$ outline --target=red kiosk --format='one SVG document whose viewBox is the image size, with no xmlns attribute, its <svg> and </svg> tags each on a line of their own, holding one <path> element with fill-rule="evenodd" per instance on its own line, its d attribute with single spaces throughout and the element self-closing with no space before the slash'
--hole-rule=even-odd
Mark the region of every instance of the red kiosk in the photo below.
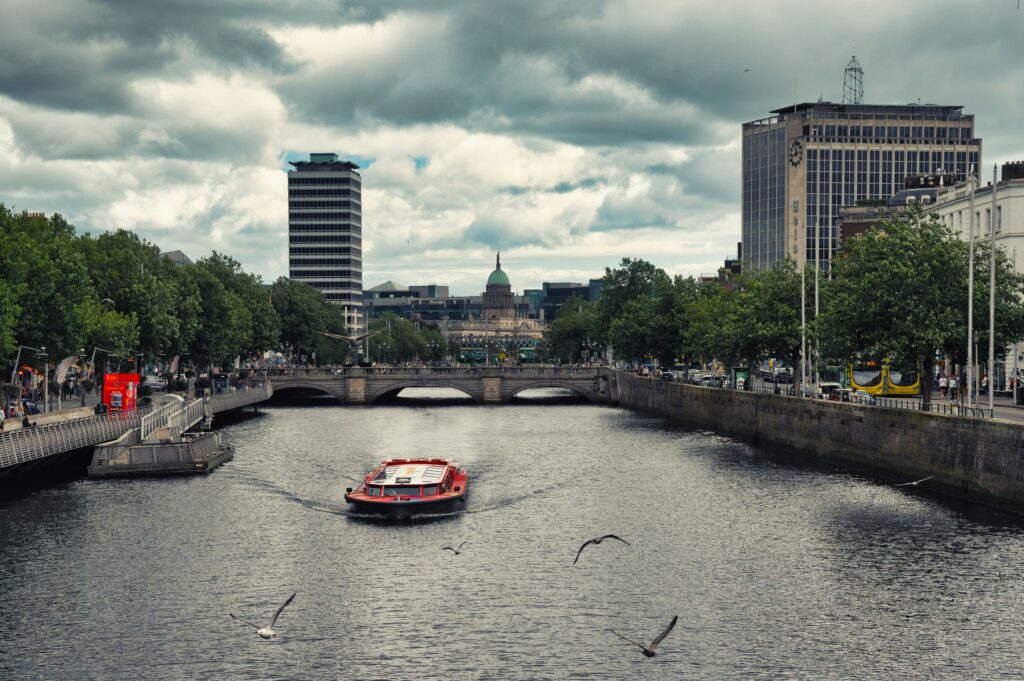
<svg viewBox="0 0 1024 681">
<path fill-rule="evenodd" d="M 134 410 L 137 405 L 137 392 L 141 377 L 136 373 L 130 374 L 104 374 L 102 402 L 112 411 L 123 411 Z"/>
</svg>

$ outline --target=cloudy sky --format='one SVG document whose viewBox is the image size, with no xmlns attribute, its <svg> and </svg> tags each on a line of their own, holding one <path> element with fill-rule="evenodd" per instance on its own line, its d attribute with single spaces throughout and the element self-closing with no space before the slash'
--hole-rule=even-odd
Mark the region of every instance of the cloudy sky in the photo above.
<svg viewBox="0 0 1024 681">
<path fill-rule="evenodd" d="M 392 279 L 404 284 L 449 283 L 454 293 L 479 293 L 498 249 L 516 291 L 543 281 L 587 281 L 624 256 L 645 258 L 676 274 L 714 272 L 739 241 L 740 125 L 794 101 L 841 100 L 843 70 L 853 50 L 863 66 L 866 102 L 963 104 L 976 118 L 986 164 L 1024 158 L 1024 15 L 1015 0 L 824 3 L 818 2 L 531 0 L 480 1 L 208 0 L 0 0 L 0 201 L 19 210 L 60 212 L 85 232 L 130 228 L 166 250 L 180 249 L 196 259 L 214 250 L 230 254 L 269 281 L 287 273 L 287 163 L 312 151 L 337 153 L 363 167 L 364 286 Z"/>
</svg>

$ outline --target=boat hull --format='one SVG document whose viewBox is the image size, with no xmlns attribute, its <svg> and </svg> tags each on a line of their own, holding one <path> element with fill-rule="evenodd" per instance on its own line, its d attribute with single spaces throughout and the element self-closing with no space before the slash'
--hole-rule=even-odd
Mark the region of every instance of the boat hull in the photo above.
<svg viewBox="0 0 1024 681">
<path fill-rule="evenodd" d="M 440 514 L 455 512 L 464 508 L 466 494 L 435 499 L 396 500 L 382 501 L 362 499 L 346 494 L 344 499 L 352 505 L 352 509 L 356 514 L 376 516 L 397 519 L 407 518 L 417 515 Z"/>
</svg>

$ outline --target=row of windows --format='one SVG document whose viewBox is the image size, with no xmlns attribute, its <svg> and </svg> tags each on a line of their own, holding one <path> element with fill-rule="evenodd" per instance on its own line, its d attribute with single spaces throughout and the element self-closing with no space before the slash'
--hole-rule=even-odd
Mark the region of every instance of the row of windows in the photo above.
<svg viewBox="0 0 1024 681">
<path fill-rule="evenodd" d="M 352 243 L 361 244 L 361 239 L 347 235 L 320 235 L 318 236 L 304 235 L 297 236 L 293 235 L 289 237 L 289 244 L 316 244 L 339 243 Z"/>
<path fill-rule="evenodd" d="M 330 269 L 326 270 L 291 270 L 291 278 L 304 281 L 308 277 L 334 277 L 353 278 L 357 280 L 361 279 L 361 271 L 349 269 Z M 315 286 L 318 283 L 309 281 L 304 282 Z"/>
<path fill-rule="evenodd" d="M 361 300 L 361 293 L 324 293 L 324 298 L 329 301 L 345 301 L 352 302 Z"/>
<path fill-rule="evenodd" d="M 340 177 L 300 177 L 293 174 L 289 174 L 289 186 L 302 185 L 339 185 L 357 187 L 361 187 L 361 182 L 358 178 Z"/>
<path fill-rule="evenodd" d="M 334 247 L 300 246 L 298 247 L 291 247 L 289 250 L 290 255 L 354 255 L 361 256 L 361 248 L 355 247 Z"/>
<path fill-rule="evenodd" d="M 354 196 L 358 199 L 361 195 L 360 190 L 348 189 L 289 189 L 289 197 L 302 197 L 343 196 L 345 197 Z"/>
<path fill-rule="evenodd" d="M 354 222 L 361 221 L 361 218 L 356 214 L 344 211 L 324 212 L 301 212 L 291 211 L 289 214 L 289 221 L 300 220 L 324 220 L 347 221 Z"/>
<path fill-rule="evenodd" d="M 294 201 L 289 201 L 289 209 L 335 208 L 361 208 L 361 201 L 347 200 L 331 200 L 317 201 L 298 200 Z"/>
<path fill-rule="evenodd" d="M 362 287 L 359 280 L 347 282 L 340 282 L 326 281 L 311 279 L 306 279 L 310 272 L 292 272 L 292 279 L 298 282 L 309 285 L 318 291 L 322 291 L 326 289 L 331 289 L 337 291 L 362 291 Z M 326 276 L 335 276 L 331 272 Z"/>
<path fill-rule="evenodd" d="M 942 222 L 946 224 L 950 229 L 955 229 L 965 235 L 970 229 L 970 210 L 966 211 L 968 216 L 965 222 L 964 215 L 965 211 L 961 210 L 955 214 L 951 213 L 941 218 Z M 977 234 L 984 236 L 990 235 L 991 223 L 991 207 L 984 209 L 984 222 L 982 222 L 982 214 L 980 210 L 975 212 L 974 228 Z M 996 225 L 995 229 L 996 233 L 1002 233 L 1002 206 L 997 204 L 996 211 Z"/>
<path fill-rule="evenodd" d="M 864 138 L 883 139 L 887 140 L 926 141 L 936 140 L 940 142 L 948 140 L 968 140 L 972 138 L 972 128 L 968 126 L 939 127 L 931 126 L 911 126 L 829 125 L 805 125 L 803 132 L 808 137 L 849 138 L 853 139 Z"/>
<path fill-rule="evenodd" d="M 361 267 L 361 258 L 291 258 L 289 264 L 291 268 L 300 267 L 320 266 L 331 267 Z"/>
<path fill-rule="evenodd" d="M 311 223 L 295 223 L 289 225 L 289 233 L 296 233 L 303 232 L 310 233 L 314 232 L 350 234 L 352 239 L 358 242 L 360 239 L 360 229 L 349 224 Z"/>
</svg>

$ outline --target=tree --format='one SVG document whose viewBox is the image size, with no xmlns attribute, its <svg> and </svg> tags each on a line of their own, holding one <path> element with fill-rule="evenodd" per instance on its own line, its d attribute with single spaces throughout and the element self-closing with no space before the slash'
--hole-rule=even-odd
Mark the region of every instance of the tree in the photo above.
<svg viewBox="0 0 1024 681">
<path fill-rule="evenodd" d="M 855 354 L 921 366 L 924 401 L 930 401 L 934 352 L 941 347 L 952 354 L 965 347 L 966 326 L 968 245 L 954 237 L 936 218 L 918 209 L 887 220 L 857 238 L 846 241 L 832 263 L 832 280 L 824 285 L 822 312 L 812 327 L 825 354 L 848 361 Z M 1024 336 L 1023 284 L 1005 257 L 997 259 L 997 347 Z M 987 276 L 977 276 L 975 311 L 987 310 Z M 987 244 L 979 248 L 978 270 L 987 271 L 987 257 L 981 262 Z"/>
<path fill-rule="evenodd" d="M 139 327 L 137 347 L 132 349 L 148 356 L 155 357 L 164 356 L 174 349 L 174 340 L 180 336 L 180 324 L 189 318 L 178 315 L 175 304 L 176 287 L 167 281 L 167 266 L 175 266 L 161 257 L 159 247 L 140 238 L 135 234 L 124 229 L 102 234 L 95 238 L 87 234 L 78 239 L 78 246 L 86 260 L 97 300 L 109 300 L 114 309 L 136 319 Z"/>
<path fill-rule="evenodd" d="M 244 322 L 245 330 L 238 329 L 240 346 L 239 353 L 251 356 L 259 354 L 277 345 L 280 338 L 280 323 L 277 312 L 271 302 L 269 292 L 264 289 L 260 277 L 243 271 L 240 264 L 229 256 L 213 252 L 209 257 L 199 260 L 195 265 L 204 268 L 219 280 L 226 291 L 236 297 L 246 312 Z"/>
<path fill-rule="evenodd" d="M 595 332 L 598 342 L 604 345 L 610 341 L 612 324 L 622 313 L 628 303 L 639 298 L 652 298 L 656 296 L 660 286 L 664 286 L 670 279 L 666 273 L 649 262 L 637 259 L 623 258 L 619 269 L 606 268 L 601 293 L 601 298 L 597 306 L 597 321 Z"/>
<path fill-rule="evenodd" d="M 401 362 L 419 359 L 429 354 L 429 348 L 426 338 L 420 332 L 413 323 L 392 313 L 385 313 L 369 325 L 370 332 L 375 334 L 370 339 L 370 357 L 380 359 L 386 362 Z"/>
<path fill-rule="evenodd" d="M 280 343 L 289 348 L 298 356 L 316 354 L 318 360 L 331 363 L 343 361 L 348 354 L 347 343 L 322 335 L 325 332 L 344 336 L 347 332 L 341 308 L 326 301 L 321 293 L 307 284 L 281 277 L 271 287 L 272 304 L 280 321 Z"/>
<path fill-rule="evenodd" d="M 546 355 L 552 358 L 556 357 L 567 363 L 572 363 L 580 356 L 587 341 L 596 337 L 597 313 L 594 305 L 577 296 L 573 295 L 562 303 L 555 318 L 544 333 L 544 342 Z"/>
</svg>

